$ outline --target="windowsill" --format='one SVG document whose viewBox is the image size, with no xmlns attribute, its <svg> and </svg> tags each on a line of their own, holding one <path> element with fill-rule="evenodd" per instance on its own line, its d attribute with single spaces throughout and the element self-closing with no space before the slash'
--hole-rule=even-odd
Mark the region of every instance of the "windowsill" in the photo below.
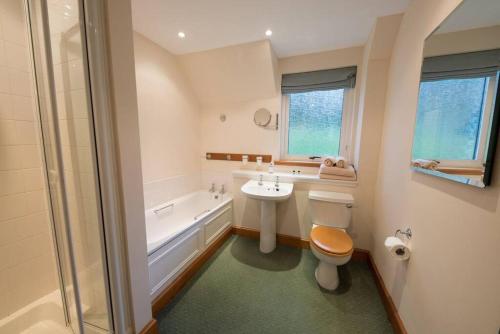
<svg viewBox="0 0 500 334">
<path fill-rule="evenodd" d="M 272 174 L 266 171 L 242 170 L 232 170 L 233 177 L 238 178 L 257 179 L 259 175 L 263 175 L 264 180 L 272 181 L 274 177 L 279 176 L 281 182 L 308 183 L 321 184 L 341 186 L 346 187 L 357 187 L 358 181 L 331 180 L 327 179 L 322 179 L 316 174 L 297 174 L 278 172 L 272 173 Z"/>
<path fill-rule="evenodd" d="M 286 160 L 278 160 L 274 162 L 276 166 L 277 165 L 290 166 L 309 167 L 315 167 L 319 168 L 321 164 L 321 162 L 306 161 Z"/>
<path fill-rule="evenodd" d="M 437 171 L 444 173 L 450 174 L 469 175 L 483 175 L 485 171 L 481 168 L 473 168 L 453 167 L 448 167 L 442 166 L 444 167 L 437 167 Z"/>
</svg>

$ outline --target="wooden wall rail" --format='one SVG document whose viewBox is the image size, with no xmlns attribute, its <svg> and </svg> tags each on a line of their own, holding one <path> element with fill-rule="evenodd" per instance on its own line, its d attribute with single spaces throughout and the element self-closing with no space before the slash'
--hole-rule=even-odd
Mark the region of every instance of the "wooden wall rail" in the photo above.
<svg viewBox="0 0 500 334">
<path fill-rule="evenodd" d="M 262 162 L 266 163 L 270 163 L 272 160 L 272 155 L 264 154 L 257 154 L 235 153 L 217 153 L 207 152 L 206 155 L 206 159 L 208 160 L 212 160 L 235 161 L 242 161 L 244 155 L 248 156 L 248 161 L 251 162 L 255 162 L 257 161 L 257 157 L 262 157 Z"/>
</svg>

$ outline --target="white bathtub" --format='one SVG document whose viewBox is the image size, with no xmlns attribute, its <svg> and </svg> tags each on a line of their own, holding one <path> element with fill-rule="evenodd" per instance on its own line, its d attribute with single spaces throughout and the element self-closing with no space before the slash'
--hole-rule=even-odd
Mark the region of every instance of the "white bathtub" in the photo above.
<svg viewBox="0 0 500 334">
<path fill-rule="evenodd" d="M 203 191 L 198 191 L 152 208 L 146 211 L 147 250 L 150 280 L 151 296 L 155 297 L 166 287 L 219 236 L 232 226 L 232 198 L 230 194 L 219 195 Z"/>
</svg>

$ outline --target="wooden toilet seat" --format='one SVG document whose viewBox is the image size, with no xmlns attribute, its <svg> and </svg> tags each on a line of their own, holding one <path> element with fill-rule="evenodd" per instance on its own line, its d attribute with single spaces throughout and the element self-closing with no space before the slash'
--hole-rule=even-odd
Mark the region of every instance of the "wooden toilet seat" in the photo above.
<svg viewBox="0 0 500 334">
<path fill-rule="evenodd" d="M 353 254 L 353 242 L 351 238 L 347 233 L 340 229 L 332 227 L 322 226 L 318 226 L 313 228 L 310 234 L 311 245 L 318 251 L 326 255 L 331 256 L 347 256 Z"/>
</svg>

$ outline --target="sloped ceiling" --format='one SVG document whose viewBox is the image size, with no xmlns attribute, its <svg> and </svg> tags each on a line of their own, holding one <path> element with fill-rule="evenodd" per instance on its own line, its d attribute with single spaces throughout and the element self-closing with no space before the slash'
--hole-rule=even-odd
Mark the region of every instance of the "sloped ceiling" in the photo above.
<svg viewBox="0 0 500 334">
<path fill-rule="evenodd" d="M 271 97 L 276 95 L 279 83 L 276 57 L 269 42 L 265 40 L 256 42 L 178 56 L 181 65 L 189 79 L 192 86 L 202 106 L 211 106 L 224 105 Z"/>
</svg>

